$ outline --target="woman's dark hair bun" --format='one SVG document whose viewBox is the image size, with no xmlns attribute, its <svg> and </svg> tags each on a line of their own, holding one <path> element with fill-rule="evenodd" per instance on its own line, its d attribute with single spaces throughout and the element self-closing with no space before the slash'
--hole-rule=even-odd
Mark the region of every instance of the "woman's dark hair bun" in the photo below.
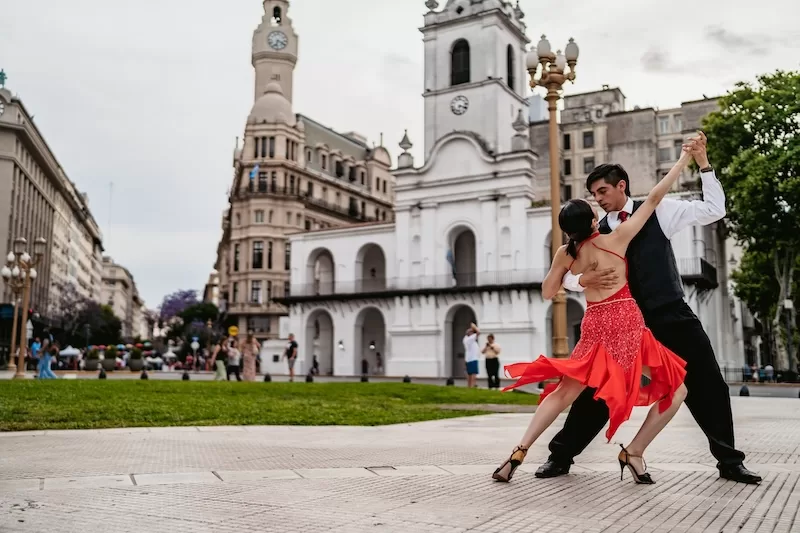
<svg viewBox="0 0 800 533">
<path fill-rule="evenodd" d="M 568 235 L 569 239 L 567 246 L 567 253 L 575 259 L 577 256 L 578 245 L 591 236 L 594 232 L 593 222 L 595 218 L 595 214 L 589 203 L 581 199 L 574 199 L 569 201 L 563 206 L 559 215 L 559 225 L 562 231 Z"/>
</svg>

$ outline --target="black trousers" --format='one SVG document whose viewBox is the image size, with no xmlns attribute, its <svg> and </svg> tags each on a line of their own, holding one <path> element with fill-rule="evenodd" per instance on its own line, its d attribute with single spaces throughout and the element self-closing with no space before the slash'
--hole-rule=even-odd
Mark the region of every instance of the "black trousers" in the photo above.
<svg viewBox="0 0 800 533">
<path fill-rule="evenodd" d="M 486 358 L 486 368 L 488 376 L 488 388 L 490 389 L 495 388 L 499 389 L 500 385 L 499 370 L 500 365 L 498 357 L 493 358 Z"/>
<path fill-rule="evenodd" d="M 735 449 L 732 415 L 729 388 L 722 376 L 709 339 L 697 317 L 683 300 L 644 314 L 645 321 L 655 338 L 687 362 L 685 383 L 688 393 L 685 403 L 709 441 L 710 451 L 721 464 L 734 465 L 743 463 L 744 454 Z M 609 411 L 604 401 L 593 399 L 594 389 L 586 388 L 572 406 L 564 427 L 550 442 L 550 461 L 562 464 L 572 464 L 574 457 L 580 454 L 601 430 L 609 419 Z"/>
<path fill-rule="evenodd" d="M 240 370 L 241 366 L 239 365 L 227 365 L 227 380 L 230 381 L 231 374 L 235 375 L 237 381 L 242 381 L 241 375 L 240 374 Z"/>
</svg>

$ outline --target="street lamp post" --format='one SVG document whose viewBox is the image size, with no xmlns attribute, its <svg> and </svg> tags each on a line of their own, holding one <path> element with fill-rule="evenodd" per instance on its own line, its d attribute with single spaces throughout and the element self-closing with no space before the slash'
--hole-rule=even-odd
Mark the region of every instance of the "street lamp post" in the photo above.
<svg viewBox="0 0 800 533">
<path fill-rule="evenodd" d="M 557 115 L 557 102 L 561 97 L 560 93 L 566 81 L 574 82 L 575 72 L 579 51 L 577 44 L 570 38 L 563 54 L 560 49 L 554 54 L 547 38 L 543 34 L 540 43 L 528 53 L 526 60 L 527 68 L 530 75 L 530 85 L 532 89 L 543 87 L 547 92 L 545 98 L 548 103 L 549 115 L 550 194 L 551 198 L 551 217 L 552 231 L 551 258 L 555 256 L 562 243 L 562 233 L 559 229 L 558 220 L 561 200 L 560 189 L 560 168 Z M 552 314 L 553 357 L 568 357 L 568 349 L 566 323 L 566 294 L 562 286 L 553 299 Z"/>
<path fill-rule="evenodd" d="M 13 288 L 15 282 L 21 284 L 21 289 L 23 296 L 23 310 L 28 309 L 30 305 L 32 282 L 36 279 L 37 275 L 35 268 L 41 261 L 46 251 L 47 241 L 39 237 L 34 243 L 34 254 L 32 258 L 27 252 L 27 239 L 20 237 L 14 241 L 13 252 L 9 253 L 7 266 L 2 269 L 2 275 Z M 25 357 L 27 349 L 27 329 L 21 326 L 19 334 L 19 352 L 14 378 L 25 378 Z M 17 332 L 12 332 L 12 346 L 14 336 Z M 16 330 L 16 311 L 14 326 Z M 17 282 L 11 281 L 16 278 Z"/>
<path fill-rule="evenodd" d="M 14 310 L 13 323 L 11 333 L 11 341 L 8 365 L 8 371 L 16 372 L 15 356 L 18 327 L 18 318 L 20 299 L 20 294 L 24 286 L 24 282 L 21 276 L 21 272 L 15 264 L 16 257 L 13 252 L 10 252 L 7 258 L 7 265 L 2 268 L 2 276 L 12 292 L 14 303 Z"/>
</svg>

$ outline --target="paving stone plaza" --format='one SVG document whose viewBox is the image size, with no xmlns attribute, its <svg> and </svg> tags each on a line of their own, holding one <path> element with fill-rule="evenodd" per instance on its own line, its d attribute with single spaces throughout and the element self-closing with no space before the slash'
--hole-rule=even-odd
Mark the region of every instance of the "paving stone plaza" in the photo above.
<svg viewBox="0 0 800 533">
<path fill-rule="evenodd" d="M 5 532 L 307 532 L 569 532 L 800 532 L 800 399 L 733 398 L 738 446 L 748 454 L 747 466 L 765 476 L 760 487 L 720 481 L 703 437 L 685 407 L 652 447 L 647 458 L 656 486 L 635 486 L 627 473 L 621 483 L 615 458 L 619 447 L 597 438 L 566 477 L 541 481 L 532 473 L 547 456 L 546 443 L 563 421 L 559 420 L 531 450 L 525 465 L 509 485 L 494 483 L 489 476 L 510 451 L 531 416 L 522 412 L 382 427 L 201 427 L 0 433 L 0 531 Z M 646 411 L 640 408 L 615 437 L 615 441 L 629 441 Z"/>
</svg>

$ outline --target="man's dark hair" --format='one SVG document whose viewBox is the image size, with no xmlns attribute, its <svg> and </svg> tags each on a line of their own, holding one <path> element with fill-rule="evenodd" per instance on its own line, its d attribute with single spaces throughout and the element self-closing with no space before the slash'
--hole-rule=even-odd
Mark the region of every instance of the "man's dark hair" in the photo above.
<svg viewBox="0 0 800 533">
<path fill-rule="evenodd" d="M 625 180 L 625 194 L 630 197 L 630 181 L 627 173 L 621 165 L 617 164 L 601 164 L 594 169 L 588 176 L 586 180 L 586 188 L 591 193 L 591 187 L 597 180 L 603 180 L 607 183 L 616 187 L 621 180 Z"/>
</svg>

